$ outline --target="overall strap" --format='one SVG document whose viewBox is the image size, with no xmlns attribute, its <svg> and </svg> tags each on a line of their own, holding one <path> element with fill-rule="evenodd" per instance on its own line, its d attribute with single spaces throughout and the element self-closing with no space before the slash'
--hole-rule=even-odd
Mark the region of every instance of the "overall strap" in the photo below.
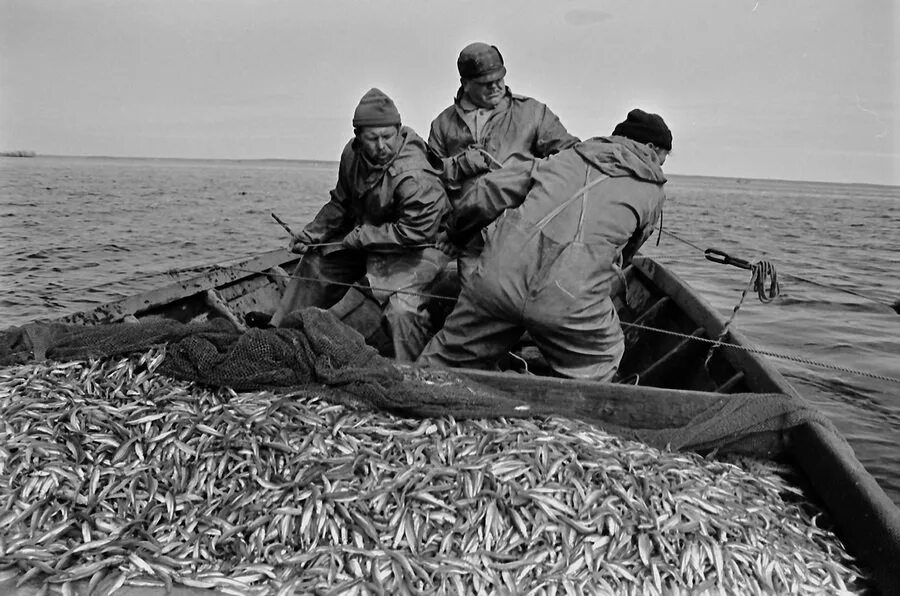
<svg viewBox="0 0 900 596">
<path fill-rule="evenodd" d="M 581 211 L 578 226 L 576 233 L 576 240 L 581 239 L 585 212 L 585 206 L 583 201 L 590 189 L 609 177 L 608 175 L 603 174 L 593 181 L 590 180 L 590 176 L 591 168 L 588 168 L 585 179 L 587 183 L 579 189 L 568 199 L 559 205 L 550 212 L 535 225 L 535 232 L 539 231 L 577 199 L 582 198 Z"/>
</svg>

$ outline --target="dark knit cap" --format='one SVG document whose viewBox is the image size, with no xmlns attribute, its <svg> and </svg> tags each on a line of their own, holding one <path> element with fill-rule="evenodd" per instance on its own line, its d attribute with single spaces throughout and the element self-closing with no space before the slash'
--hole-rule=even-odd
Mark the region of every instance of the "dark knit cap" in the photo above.
<svg viewBox="0 0 900 596">
<path fill-rule="evenodd" d="M 501 54 L 495 46 L 480 42 L 476 42 L 468 45 L 462 50 L 457 61 L 458 71 L 461 78 L 481 83 L 497 80 L 504 77 L 507 73 Z"/>
<path fill-rule="evenodd" d="M 637 108 L 631 110 L 628 114 L 626 120 L 616 126 L 612 134 L 616 136 L 622 136 L 641 143 L 651 143 L 661 149 L 672 150 L 672 133 L 660 115 L 645 112 Z"/>
<path fill-rule="evenodd" d="M 362 97 L 355 111 L 352 123 L 354 128 L 367 127 L 381 127 L 401 124 L 400 114 L 394 103 L 387 95 L 377 88 L 372 88 Z"/>
</svg>

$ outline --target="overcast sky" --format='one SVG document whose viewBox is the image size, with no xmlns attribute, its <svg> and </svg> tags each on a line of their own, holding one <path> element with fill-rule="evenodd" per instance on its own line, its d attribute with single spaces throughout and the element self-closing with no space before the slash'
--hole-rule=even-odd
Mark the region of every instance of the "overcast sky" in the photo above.
<svg viewBox="0 0 900 596">
<path fill-rule="evenodd" d="M 212 158 L 274 158 L 335 160 L 352 132 L 350 121 L 358 99 L 373 85 L 393 96 L 405 122 L 426 137 L 431 120 L 451 102 L 459 84 L 455 61 L 461 47 L 472 41 L 485 41 L 499 46 L 508 67 L 507 83 L 513 91 L 546 102 L 572 133 L 584 138 L 608 134 L 633 106 L 660 113 L 674 132 L 674 152 L 665 169 L 678 174 L 900 184 L 900 12 L 893 0 L 815 0 L 543 1 L 313 0 L 0 0 L 0 150 L 33 150 L 43 154 Z"/>
</svg>

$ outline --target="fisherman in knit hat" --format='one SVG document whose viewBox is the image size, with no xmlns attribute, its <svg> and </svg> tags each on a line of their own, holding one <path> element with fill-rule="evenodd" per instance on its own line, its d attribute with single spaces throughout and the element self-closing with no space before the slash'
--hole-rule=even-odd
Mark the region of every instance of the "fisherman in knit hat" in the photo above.
<svg viewBox="0 0 900 596">
<path fill-rule="evenodd" d="M 662 117 L 634 108 L 609 136 L 592 138 L 550 157 L 512 165 L 484 175 L 454 207 L 450 239 L 461 245 L 491 222 L 496 222 L 485 231 L 485 247 L 469 279 L 465 281 L 455 309 L 419 358 L 419 364 L 442 367 L 491 368 L 528 331 L 549 366 L 558 376 L 590 380 L 612 380 L 624 352 L 624 338 L 610 294 L 625 265 L 652 232 L 665 202 L 663 165 L 672 147 L 672 134 Z"/>
<path fill-rule="evenodd" d="M 506 68 L 503 58 L 496 46 L 476 41 L 462 49 L 457 60 L 460 85 L 453 103 L 439 114 L 430 125 L 429 145 L 443 161 L 443 179 L 452 204 L 483 174 L 520 158 L 547 157 L 580 141 L 568 132 L 556 115 L 544 104 L 530 97 L 513 94 L 505 84 Z M 459 273 L 464 280 L 482 247 L 480 237 L 476 235 L 459 257 Z"/>
<path fill-rule="evenodd" d="M 363 95 L 353 115 L 354 138 L 347 143 L 341 155 L 337 183 L 328 201 L 309 224 L 292 238 L 291 251 L 303 255 L 294 277 L 287 290 L 271 322 L 274 326 L 290 326 L 293 320 L 289 313 L 304 307 L 330 308 L 344 320 L 362 321 L 358 329 L 367 336 L 381 327 L 383 313 L 389 332 L 386 351 L 402 361 L 414 361 L 429 338 L 430 322 L 422 293 L 450 259 L 434 246 L 438 231 L 451 208 L 439 177 L 439 167 L 429 162 L 427 145 L 411 128 L 402 125 L 400 114 L 391 98 L 374 87 Z M 379 316 L 361 316 L 373 312 Z"/>
</svg>

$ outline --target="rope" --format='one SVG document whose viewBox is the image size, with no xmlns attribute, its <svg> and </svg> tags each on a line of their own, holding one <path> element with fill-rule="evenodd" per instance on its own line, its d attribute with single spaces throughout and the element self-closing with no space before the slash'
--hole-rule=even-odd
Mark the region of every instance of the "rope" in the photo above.
<svg viewBox="0 0 900 596">
<path fill-rule="evenodd" d="M 288 273 L 282 274 L 235 267 L 227 267 L 231 270 L 262 275 L 280 277 L 340 286 L 365 290 L 379 291 L 389 293 L 394 293 L 445 300 L 456 300 L 456 296 L 448 296 L 424 292 L 420 292 L 405 290 L 399 290 L 391 288 L 381 288 L 363 284 L 334 281 L 315 277 L 301 276 Z"/>
<path fill-rule="evenodd" d="M 669 330 L 661 329 L 633 323 L 620 322 L 622 326 L 645 330 L 691 340 L 713 344 L 723 347 L 746 351 L 770 357 L 847 373 L 854 374 L 883 381 L 900 384 L 900 378 L 882 375 L 877 373 L 853 369 L 829 363 L 807 359 L 795 355 L 776 352 L 714 340 L 706 338 L 693 336 Z"/>
<path fill-rule="evenodd" d="M 828 363 L 805 359 L 798 356 L 743 346 L 722 341 L 724 334 L 724 330 L 717 340 L 693 336 L 673 331 L 632 323 L 620 322 L 623 327 L 630 327 L 674 336 L 686 339 L 712 344 L 716 347 L 727 347 L 808 365 L 862 376 L 893 383 L 900 384 L 900 378 L 886 376 L 871 372 L 852 369 Z M 235 270 L 263 275 L 269 275 L 339 285 L 361 289 L 379 289 L 383 291 L 392 291 L 384 288 L 372 288 L 366 285 L 340 282 L 330 282 L 321 279 L 289 274 L 279 274 L 240 268 L 231 268 Z M 419 292 L 398 290 L 395 292 L 444 300 L 456 300 L 455 297 Z M 744 295 L 754 285 L 750 283 L 745 290 Z"/>
<path fill-rule="evenodd" d="M 705 249 L 696 244 L 681 237 L 667 230 L 660 229 L 660 232 L 665 234 L 675 239 L 676 240 L 694 248 L 698 251 L 702 253 Z"/>
<path fill-rule="evenodd" d="M 751 279 L 742 292 L 739 300 L 733 309 L 721 332 L 709 350 L 704 361 L 704 367 L 708 365 L 716 349 L 721 344 L 744 301 L 748 292 L 752 288 L 756 290 L 759 300 L 763 303 L 769 303 L 779 295 L 780 290 L 775 269 L 773 265 L 767 261 L 759 261 L 750 265 L 751 271 Z M 766 289 L 766 280 L 769 280 L 769 287 Z"/>
<path fill-rule="evenodd" d="M 880 300 L 853 290 L 848 289 L 826 284 L 793 274 L 782 274 L 786 277 L 807 283 L 813 285 L 849 294 L 868 300 L 880 305 L 896 310 L 894 306 Z"/>
<path fill-rule="evenodd" d="M 856 296 L 882 306 L 889 308 L 891 311 L 900 313 L 895 305 L 889 304 L 882 299 L 852 290 L 816 281 L 799 275 L 787 273 L 783 273 L 782 276 L 790 279 L 794 279 L 799 281 L 820 287 Z M 689 246 L 702 253 L 706 251 L 702 247 L 667 230 L 659 230 L 664 233 L 677 241 Z M 900 305 L 900 300 L 897 304 Z"/>
<path fill-rule="evenodd" d="M 777 274 L 774 266 L 768 261 L 763 260 L 758 262 L 751 264 L 752 275 L 750 284 L 755 288 L 759 300 L 763 303 L 769 303 L 777 297 L 780 293 L 780 286 L 777 279 Z M 767 279 L 769 281 L 767 289 L 766 284 Z"/>
<path fill-rule="evenodd" d="M 343 242 L 336 242 L 305 243 L 303 244 L 309 248 L 322 248 L 343 246 Z M 437 247 L 436 243 L 424 243 L 420 244 L 415 244 L 403 245 L 403 249 L 409 249 L 432 248 Z M 294 253 L 298 255 L 303 253 Z"/>
<path fill-rule="evenodd" d="M 499 161 L 492 155 L 487 151 L 479 147 L 475 147 L 477 150 L 500 168 L 503 168 L 503 163 Z"/>
</svg>

